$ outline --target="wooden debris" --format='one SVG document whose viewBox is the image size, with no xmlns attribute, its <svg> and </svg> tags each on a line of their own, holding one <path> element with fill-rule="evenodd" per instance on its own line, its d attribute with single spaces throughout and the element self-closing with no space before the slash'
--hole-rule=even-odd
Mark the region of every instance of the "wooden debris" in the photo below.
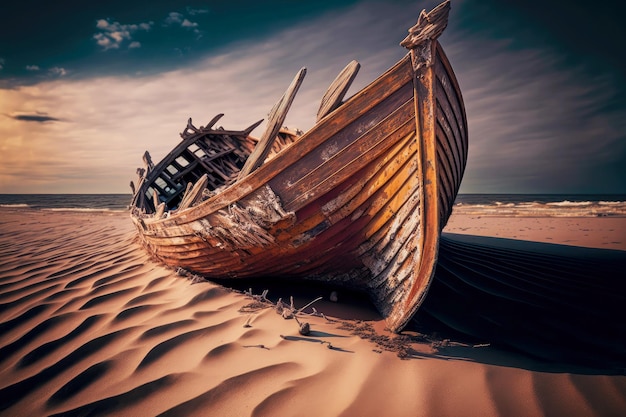
<svg viewBox="0 0 626 417">
<path fill-rule="evenodd" d="M 238 179 L 240 180 L 249 174 L 257 168 L 264 162 L 272 147 L 273 142 L 284 122 L 288 111 L 303 80 L 306 73 L 306 68 L 302 68 L 296 75 L 291 84 L 281 98 L 276 104 L 270 113 L 268 120 L 268 124 L 265 131 L 261 137 L 254 150 L 251 154 L 239 173 Z"/>
<path fill-rule="evenodd" d="M 317 121 L 321 120 L 324 117 L 340 106 L 344 97 L 355 78 L 360 68 L 360 65 L 357 61 L 353 60 L 342 70 L 328 88 L 321 101 L 317 114 Z"/>
<path fill-rule="evenodd" d="M 202 194 L 208 183 L 208 177 L 205 173 L 191 189 L 190 191 L 186 193 L 181 202 L 178 209 L 183 210 L 197 203 L 202 198 Z"/>
</svg>

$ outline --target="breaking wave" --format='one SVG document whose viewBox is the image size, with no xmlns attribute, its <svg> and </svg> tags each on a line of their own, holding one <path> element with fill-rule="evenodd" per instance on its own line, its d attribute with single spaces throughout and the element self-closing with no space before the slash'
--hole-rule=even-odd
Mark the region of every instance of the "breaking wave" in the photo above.
<svg viewBox="0 0 626 417">
<path fill-rule="evenodd" d="M 607 201 L 603 200 L 595 201 L 591 200 L 575 201 L 566 199 L 559 201 L 500 201 L 496 200 L 487 202 L 481 202 L 473 201 L 469 202 L 457 201 L 454 207 L 454 213 L 470 215 L 525 217 L 621 217 L 626 216 L 626 200 L 620 201 Z"/>
</svg>

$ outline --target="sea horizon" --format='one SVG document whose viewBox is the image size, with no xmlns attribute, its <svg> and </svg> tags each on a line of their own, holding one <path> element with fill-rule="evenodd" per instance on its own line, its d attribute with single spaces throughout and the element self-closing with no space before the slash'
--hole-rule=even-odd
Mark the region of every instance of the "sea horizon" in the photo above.
<svg viewBox="0 0 626 417">
<path fill-rule="evenodd" d="M 454 203 L 454 213 L 474 215 L 522 216 L 578 217 L 593 217 L 626 216 L 626 194 L 588 194 L 494 193 L 464 193 L 458 195 Z M 126 211 L 131 202 L 132 195 L 128 193 L 40 193 L 36 194 L 0 194 L 0 208 L 70 211 Z"/>
</svg>

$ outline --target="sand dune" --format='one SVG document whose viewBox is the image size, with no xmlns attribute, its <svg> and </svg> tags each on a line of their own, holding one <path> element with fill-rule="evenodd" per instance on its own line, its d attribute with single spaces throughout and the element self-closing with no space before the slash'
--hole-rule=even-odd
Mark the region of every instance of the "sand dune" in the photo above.
<svg viewBox="0 0 626 417">
<path fill-rule="evenodd" d="M 273 309 L 241 293 L 207 282 L 198 282 L 154 263 L 136 243 L 131 223 L 125 213 L 84 213 L 5 209 L 0 214 L 0 414 L 9 416 L 34 415 L 78 415 L 361 416 L 404 416 L 623 415 L 626 411 L 626 379 L 616 335 L 604 335 L 604 331 L 623 331 L 619 320 L 594 335 L 595 342 L 584 348 L 581 355 L 568 357 L 567 342 L 549 345 L 564 352 L 562 360 L 538 355 L 546 346 L 524 350 L 524 341 L 535 341 L 525 327 L 516 338 L 503 338 L 519 352 L 484 345 L 498 332 L 474 333 L 475 340 L 446 339 L 412 330 L 398 337 L 387 333 L 380 318 L 369 307 L 340 292 L 340 303 L 321 301 L 313 306 L 327 316 L 299 316 L 313 328 L 309 336 L 299 335 L 297 322 L 283 319 Z M 450 330 L 462 309 L 437 309 L 431 304 L 429 327 L 440 333 Z M 327 289 L 315 288 L 296 294 L 295 305 L 299 308 L 319 295 L 328 296 Z M 585 287 L 581 303 L 593 298 L 595 311 L 603 308 L 601 297 L 592 297 L 594 286 Z M 583 327 L 585 336 L 608 317 L 600 313 Z M 558 326 L 570 326 L 565 334 L 575 335 L 578 325 L 558 316 Z M 459 245 L 467 251 L 486 250 L 454 238 L 447 245 Z M 595 353 L 611 352 L 610 361 L 586 361 Z M 484 295 L 472 302 L 500 300 L 508 296 L 491 291 L 490 298 Z M 442 274 L 441 287 L 455 286 L 454 274 Z M 502 310 L 485 310 L 482 319 L 492 323 Z M 473 286 L 484 287 L 484 275 L 475 274 Z M 515 297 L 531 312 L 529 300 L 514 292 Z M 433 287 L 433 302 L 447 294 Z M 611 304 L 610 314 L 623 313 L 623 307 Z M 452 270 L 458 258 L 450 256 L 446 268 Z M 611 301 L 619 300 L 622 295 L 608 294 Z M 505 320 L 497 326 L 513 326 Z M 484 329 L 481 321 L 471 324 Z M 536 331 L 547 332 L 548 325 Z"/>
</svg>

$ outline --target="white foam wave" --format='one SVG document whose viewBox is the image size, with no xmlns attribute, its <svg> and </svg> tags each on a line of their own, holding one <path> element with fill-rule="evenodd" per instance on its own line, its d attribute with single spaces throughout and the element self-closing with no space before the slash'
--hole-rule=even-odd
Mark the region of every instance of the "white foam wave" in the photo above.
<svg viewBox="0 0 626 417">
<path fill-rule="evenodd" d="M 595 202 L 587 201 L 575 202 L 567 201 L 542 203 L 540 202 L 530 202 L 508 203 L 495 202 L 491 204 L 455 204 L 454 213 L 473 215 L 523 217 L 621 217 L 626 216 L 626 201 L 605 201 Z"/>
<path fill-rule="evenodd" d="M 63 212 L 67 211 L 74 212 L 123 212 L 127 210 L 117 210 L 106 208 L 42 208 L 42 211 L 46 211 Z"/>
<path fill-rule="evenodd" d="M 0 207 L 7 208 L 27 208 L 31 206 L 27 204 L 26 204 L 0 204 Z"/>
<path fill-rule="evenodd" d="M 565 200 L 565 201 L 560 202 L 556 202 L 546 203 L 547 205 L 552 206 L 570 207 L 571 206 L 575 207 L 578 206 L 589 206 L 593 204 L 595 204 L 590 201 L 588 201 L 574 202 Z"/>
</svg>

